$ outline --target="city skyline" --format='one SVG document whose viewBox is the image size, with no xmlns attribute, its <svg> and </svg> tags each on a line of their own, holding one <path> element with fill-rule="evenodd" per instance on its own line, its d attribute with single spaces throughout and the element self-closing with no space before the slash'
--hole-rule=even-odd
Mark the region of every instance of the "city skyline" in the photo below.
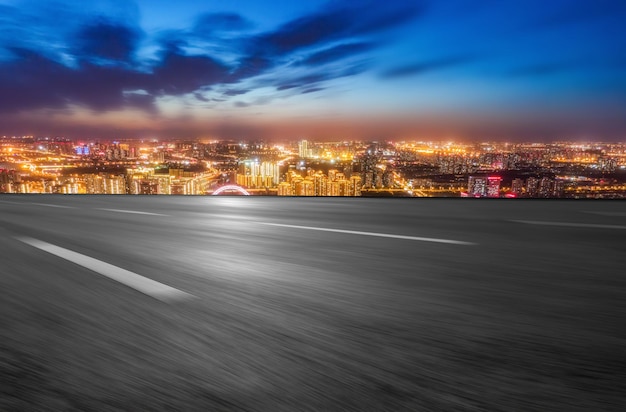
<svg viewBox="0 0 626 412">
<path fill-rule="evenodd" d="M 380 139 L 414 140 L 425 139 L 540 141 L 569 140 L 623 141 L 626 134 L 626 54 L 625 3 L 613 0 L 571 2 L 562 0 L 550 2 L 435 1 L 312 1 L 297 3 L 278 0 L 267 3 L 243 0 L 223 5 L 211 2 L 179 1 L 174 8 L 166 1 L 103 0 L 79 7 L 70 1 L 0 0 L 0 135 L 45 135 L 78 138 L 195 138 L 351 140 Z"/>
<path fill-rule="evenodd" d="M 626 143 L 573 142 L 541 143 L 492 142 L 488 143 L 356 141 L 323 142 L 302 140 L 285 144 L 262 142 L 211 141 L 207 142 L 186 139 L 162 140 L 75 141 L 65 138 L 24 137 L 0 137 L 0 193 L 96 195 L 201 195 L 237 194 L 262 196 L 439 197 L 612 199 L 626 199 Z"/>
</svg>

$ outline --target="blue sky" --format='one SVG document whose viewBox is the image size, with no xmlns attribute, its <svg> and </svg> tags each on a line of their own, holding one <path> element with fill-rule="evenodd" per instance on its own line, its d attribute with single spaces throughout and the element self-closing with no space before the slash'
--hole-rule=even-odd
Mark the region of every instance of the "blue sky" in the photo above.
<svg viewBox="0 0 626 412">
<path fill-rule="evenodd" d="M 626 140 L 626 2 L 619 0 L 391 0 L 271 1 L 237 0 L 226 1 L 100 0 L 85 2 L 54 0 L 0 0 L 0 134 L 49 134 L 76 137 L 186 137 L 291 139 L 300 137 L 338 139 L 378 138 L 559 140 L 563 139 Z"/>
</svg>

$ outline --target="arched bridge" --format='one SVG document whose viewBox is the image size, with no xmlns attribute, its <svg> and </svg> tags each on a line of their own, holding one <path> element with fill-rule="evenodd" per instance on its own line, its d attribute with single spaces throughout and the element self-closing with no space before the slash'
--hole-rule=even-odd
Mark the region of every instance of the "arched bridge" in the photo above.
<svg viewBox="0 0 626 412">
<path fill-rule="evenodd" d="M 243 188 L 239 186 L 235 185 L 226 185 L 219 188 L 212 193 L 212 195 L 219 195 L 225 192 L 230 192 L 235 191 L 241 194 L 246 196 L 250 196 L 250 193 Z"/>
</svg>

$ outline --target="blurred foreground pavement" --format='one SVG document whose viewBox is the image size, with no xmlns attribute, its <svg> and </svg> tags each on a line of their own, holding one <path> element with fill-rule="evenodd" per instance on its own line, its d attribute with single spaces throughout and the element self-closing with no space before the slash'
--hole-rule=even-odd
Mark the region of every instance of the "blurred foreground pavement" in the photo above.
<svg viewBox="0 0 626 412">
<path fill-rule="evenodd" d="M 606 201 L 542 201 L 450 199 L 383 199 L 208 197 L 0 196 L 0 411 L 230 410 L 271 411 L 320 410 L 384 411 L 447 410 L 491 411 L 624 410 L 626 391 L 626 203 Z M 165 288 L 163 293 L 151 292 L 153 285 Z"/>
</svg>

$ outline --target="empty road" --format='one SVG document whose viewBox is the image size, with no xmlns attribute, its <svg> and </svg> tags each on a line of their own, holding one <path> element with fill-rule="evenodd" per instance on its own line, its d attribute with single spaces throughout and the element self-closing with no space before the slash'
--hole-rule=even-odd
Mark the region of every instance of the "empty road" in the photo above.
<svg viewBox="0 0 626 412">
<path fill-rule="evenodd" d="M 220 197 L 189 197 L 0 195 L 0 411 L 138 411 L 142 410 L 229 411 L 385 411 L 464 410 L 471 411 L 622 410 L 626 397 L 626 205 L 625 201 L 527 201 L 521 200 Z"/>
</svg>

